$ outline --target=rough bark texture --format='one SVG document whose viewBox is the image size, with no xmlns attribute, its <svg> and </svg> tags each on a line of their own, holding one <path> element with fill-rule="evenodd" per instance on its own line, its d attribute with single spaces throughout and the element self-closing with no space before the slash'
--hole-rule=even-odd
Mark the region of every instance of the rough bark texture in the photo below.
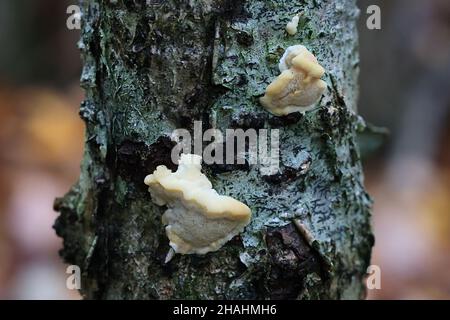
<svg viewBox="0 0 450 320">
<path fill-rule="evenodd" d="M 62 213 L 55 224 L 56 232 L 65 239 L 62 255 L 68 263 L 80 265 L 83 272 L 82 294 L 88 298 L 119 299 L 162 299 L 175 298 L 200 299 L 273 298 L 279 299 L 362 298 L 365 294 L 363 279 L 369 261 L 373 240 L 369 221 L 371 201 L 364 189 L 356 133 L 366 125 L 356 114 L 358 59 L 356 21 L 359 12 L 354 0 L 247 0 L 135 1 L 129 0 L 107 1 L 94 0 L 83 2 L 82 38 L 79 44 L 84 61 L 81 83 L 87 94 L 79 112 L 86 124 L 86 143 L 79 181 L 65 197 L 56 201 L 55 208 Z M 213 126 L 225 132 L 225 128 L 280 128 L 281 173 L 273 176 L 262 176 L 257 166 L 202 166 L 217 191 L 231 196 L 249 205 L 253 214 L 251 223 L 242 234 L 217 251 L 203 256 L 177 254 L 171 262 L 163 264 L 169 246 L 161 220 L 165 208 L 153 204 L 142 180 L 160 164 L 176 169 L 170 158 L 172 143 L 168 137 L 175 128 L 192 128 L 194 120 L 203 120 L 203 130 Z M 303 44 L 314 53 L 326 70 L 327 90 L 317 110 L 278 118 L 266 112 L 258 102 L 266 87 L 279 73 L 277 64 L 285 48 L 295 44 Z M 298 34 L 289 37 L 284 29 L 288 21 L 298 12 L 302 13 Z"/>
</svg>

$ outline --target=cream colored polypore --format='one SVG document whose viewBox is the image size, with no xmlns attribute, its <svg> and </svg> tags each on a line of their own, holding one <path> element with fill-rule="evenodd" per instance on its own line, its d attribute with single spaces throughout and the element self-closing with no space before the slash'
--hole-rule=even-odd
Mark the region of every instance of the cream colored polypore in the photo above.
<svg viewBox="0 0 450 320">
<path fill-rule="evenodd" d="M 325 82 L 320 79 L 324 74 L 325 70 L 318 62 L 315 56 L 302 45 L 296 45 L 288 48 L 281 59 L 279 65 L 279 69 L 281 73 L 266 89 L 265 95 L 260 100 L 261 104 L 270 112 L 278 116 L 286 115 L 295 112 L 308 110 L 322 95 L 327 86 Z"/>
<path fill-rule="evenodd" d="M 298 14 L 294 16 L 291 21 L 287 23 L 286 28 L 287 33 L 290 35 L 295 35 L 297 32 L 297 30 L 299 22 L 299 18 L 300 18 Z"/>
<path fill-rule="evenodd" d="M 146 177 L 144 182 L 149 188 L 153 202 L 160 206 L 167 204 L 168 208 L 162 216 L 162 221 L 166 228 L 166 233 L 175 252 L 183 254 L 204 254 L 211 251 L 216 251 L 232 238 L 241 232 L 250 221 L 251 211 L 246 205 L 228 196 L 219 195 L 212 187 L 211 183 L 205 175 L 201 173 L 201 157 L 196 155 L 182 154 L 179 163 L 178 169 L 174 173 L 165 166 L 158 166 L 154 172 Z"/>
</svg>

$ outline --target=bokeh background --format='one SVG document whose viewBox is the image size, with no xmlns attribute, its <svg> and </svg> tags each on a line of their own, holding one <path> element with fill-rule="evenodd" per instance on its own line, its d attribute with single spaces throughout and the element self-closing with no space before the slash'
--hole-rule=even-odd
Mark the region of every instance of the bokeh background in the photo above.
<svg viewBox="0 0 450 320">
<path fill-rule="evenodd" d="M 376 135 L 365 137 L 379 147 L 364 155 L 366 185 L 374 200 L 373 222 L 376 239 L 372 262 L 381 268 L 381 290 L 369 290 L 368 299 L 450 299 L 450 0 L 358 0 L 361 9 L 360 32 L 361 68 L 361 86 L 359 110 L 368 122 L 391 131 L 388 137 Z M 76 4 L 76 0 L 1 0 L 0 8 L 0 299 L 80 299 L 77 292 L 66 289 L 66 268 L 57 253 L 62 244 L 51 227 L 57 215 L 52 209 L 54 197 L 63 195 L 77 179 L 82 155 L 84 126 L 78 115 L 78 109 L 84 95 L 78 84 L 82 64 L 76 44 L 80 31 L 66 29 L 67 6 Z M 366 8 L 373 4 L 380 5 L 382 16 L 382 30 L 366 29 Z"/>
</svg>

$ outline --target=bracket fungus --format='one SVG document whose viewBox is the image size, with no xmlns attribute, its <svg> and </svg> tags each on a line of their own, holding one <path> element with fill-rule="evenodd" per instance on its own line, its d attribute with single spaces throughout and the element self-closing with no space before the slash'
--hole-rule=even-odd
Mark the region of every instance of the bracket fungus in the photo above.
<svg viewBox="0 0 450 320">
<path fill-rule="evenodd" d="M 290 35 L 295 35 L 297 32 L 297 30 L 299 22 L 300 17 L 298 14 L 294 16 L 291 21 L 287 23 L 286 28 L 285 28 L 287 33 Z"/>
<path fill-rule="evenodd" d="M 232 238 L 241 232 L 250 221 L 251 211 L 246 205 L 228 196 L 220 195 L 212 188 L 212 184 L 205 175 L 201 173 L 201 156 L 189 154 L 182 154 L 177 171 L 173 172 L 163 165 L 158 166 L 154 172 L 146 177 L 144 182 L 148 187 L 154 203 L 160 206 L 167 205 L 168 208 L 162 216 L 162 221 L 165 226 L 166 234 L 170 241 L 170 245 L 175 253 L 188 254 L 205 254 L 211 251 L 216 251 Z"/>
<path fill-rule="evenodd" d="M 324 74 L 326 70 L 319 64 L 315 56 L 302 45 L 296 45 L 288 48 L 281 59 L 279 65 L 279 69 L 281 73 L 266 89 L 264 96 L 260 98 L 260 103 L 270 112 L 275 115 L 280 116 L 286 115 L 295 112 L 309 110 L 312 105 L 320 98 L 327 87 L 326 82 L 320 79 Z"/>
</svg>

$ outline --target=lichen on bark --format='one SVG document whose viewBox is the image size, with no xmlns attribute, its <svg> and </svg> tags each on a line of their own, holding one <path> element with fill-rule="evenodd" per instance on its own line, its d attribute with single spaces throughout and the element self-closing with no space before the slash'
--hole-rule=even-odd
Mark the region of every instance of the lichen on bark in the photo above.
<svg viewBox="0 0 450 320">
<path fill-rule="evenodd" d="M 86 125 L 85 151 L 79 180 L 68 194 L 55 202 L 55 208 L 62 213 L 55 224 L 56 231 L 64 240 L 62 255 L 68 263 L 79 265 L 83 271 L 82 294 L 87 298 L 120 299 L 167 299 L 171 298 L 202 299 L 272 298 L 276 299 L 361 298 L 365 295 L 363 278 L 369 263 L 373 239 L 369 222 L 371 201 L 364 189 L 356 132 L 366 125 L 356 113 L 358 59 L 356 21 L 359 13 L 354 0 L 310 0 L 298 1 L 278 0 L 108 1 L 82 1 L 82 36 L 79 44 L 84 62 L 81 83 L 87 94 L 79 112 Z M 204 165 L 204 171 L 219 193 L 231 196 L 247 204 L 252 210 L 252 221 L 243 233 L 217 251 L 204 255 L 177 255 L 168 264 L 163 263 L 169 247 L 161 220 L 164 209 L 152 203 L 143 181 L 159 164 L 176 169 L 170 158 L 173 143 L 169 137 L 175 128 L 193 129 L 193 121 L 203 121 L 203 129 L 216 128 L 224 132 L 226 128 L 280 129 L 280 173 L 271 176 L 263 175 L 255 165 Z M 278 73 L 277 66 L 285 48 L 302 43 L 314 54 L 327 71 L 324 79 L 329 86 L 315 111 L 277 118 L 264 110 L 257 100 Z M 301 13 L 298 33 L 291 37 L 285 31 L 286 24 L 297 13 Z"/>
</svg>

